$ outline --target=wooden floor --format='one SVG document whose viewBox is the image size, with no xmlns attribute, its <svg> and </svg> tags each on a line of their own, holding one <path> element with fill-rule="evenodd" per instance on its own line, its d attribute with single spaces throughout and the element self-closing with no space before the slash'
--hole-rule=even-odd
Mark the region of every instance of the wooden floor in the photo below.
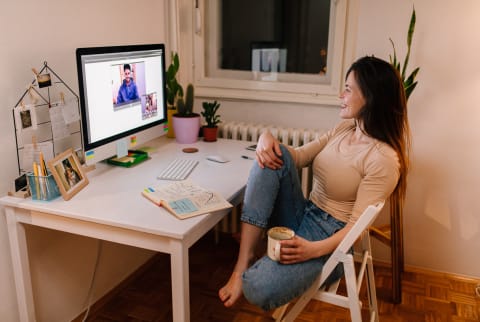
<svg viewBox="0 0 480 322">
<path fill-rule="evenodd" d="M 407 321 L 412 322 L 422 321 L 429 322 L 471 322 L 480 322 L 480 299 L 474 295 L 478 281 L 436 273 L 430 273 L 423 271 L 408 271 L 404 273 L 403 284 L 403 303 L 393 306 L 389 301 L 391 277 L 388 268 L 376 265 L 375 270 L 377 293 L 381 322 Z M 273 321 L 269 312 L 264 312 L 243 300 L 233 308 L 225 309 L 217 296 L 218 289 L 226 282 L 232 269 L 239 244 L 228 235 L 221 235 L 219 244 L 215 244 L 213 234 L 208 234 L 190 249 L 191 322 L 200 322 L 232 321 L 239 322 L 262 322 Z M 93 306 L 87 322 L 107 322 L 172 321 L 171 302 L 170 261 L 167 255 L 159 254 L 127 281 L 108 296 Z M 311 301 L 296 321 L 303 322 L 343 322 L 350 321 L 349 312 L 345 309 L 335 307 L 315 301 Z M 73 321 L 78 322 L 82 320 L 81 316 Z"/>
</svg>

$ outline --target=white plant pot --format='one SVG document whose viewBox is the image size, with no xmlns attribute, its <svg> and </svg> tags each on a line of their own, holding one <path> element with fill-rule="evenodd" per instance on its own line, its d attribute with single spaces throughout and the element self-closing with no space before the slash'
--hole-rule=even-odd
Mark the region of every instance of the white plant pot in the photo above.
<svg viewBox="0 0 480 322">
<path fill-rule="evenodd" d="M 197 141 L 200 127 L 200 115 L 196 115 L 191 117 L 181 117 L 174 115 L 173 118 L 173 126 L 176 139 L 177 142 L 183 144 L 188 144 L 193 143 Z"/>
</svg>

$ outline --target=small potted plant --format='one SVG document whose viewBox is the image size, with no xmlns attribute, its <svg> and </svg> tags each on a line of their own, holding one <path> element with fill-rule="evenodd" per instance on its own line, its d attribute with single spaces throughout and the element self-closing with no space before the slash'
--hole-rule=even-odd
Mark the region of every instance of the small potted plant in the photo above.
<svg viewBox="0 0 480 322">
<path fill-rule="evenodd" d="M 212 102 L 203 102 L 202 104 L 203 110 L 201 114 L 204 118 L 206 123 L 203 127 L 204 141 L 213 142 L 217 140 L 217 134 L 218 128 L 217 124 L 221 122 L 220 119 L 220 115 L 217 114 L 217 110 L 218 110 L 221 104 L 216 101 Z"/>
<path fill-rule="evenodd" d="M 172 118 L 175 135 L 177 142 L 182 143 L 192 143 L 197 141 L 200 127 L 200 115 L 193 112 L 194 98 L 194 88 L 192 84 L 189 84 L 186 89 L 184 97 L 177 97 L 176 108 L 177 106 L 177 111 Z"/>
</svg>

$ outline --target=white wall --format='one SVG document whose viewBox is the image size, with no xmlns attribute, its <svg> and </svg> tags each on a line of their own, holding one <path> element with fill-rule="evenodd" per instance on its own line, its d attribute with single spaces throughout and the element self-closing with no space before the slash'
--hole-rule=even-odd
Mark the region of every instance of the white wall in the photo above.
<svg viewBox="0 0 480 322">
<path fill-rule="evenodd" d="M 360 10 L 356 38 L 356 56 L 373 55 L 387 60 L 392 52 L 389 38 L 394 39 L 399 57 L 403 60 L 406 48 L 406 35 L 412 8 L 415 3 L 417 22 L 409 68 L 420 66 L 418 85 L 409 101 L 409 114 L 413 137 L 412 164 L 404 216 L 405 260 L 407 265 L 480 278 L 480 259 L 477 255 L 480 243 L 480 207 L 478 201 L 480 174 L 478 167 L 480 163 L 480 109 L 478 105 L 480 89 L 480 68 L 478 62 L 478 54 L 480 50 L 478 13 L 480 9 L 480 2 L 473 0 L 456 1 L 446 0 L 401 1 L 395 0 L 361 0 L 358 5 Z M 337 109 L 303 105 L 224 101 L 221 106 L 222 119 L 277 124 L 284 126 L 310 128 L 332 126 L 337 120 Z M 380 257 L 385 259 L 389 250 L 378 245 Z M 386 215 L 381 221 L 387 221 Z"/>
<path fill-rule="evenodd" d="M 2 155 L 0 162 L 0 195 L 4 195 L 12 188 L 13 180 L 18 173 L 12 115 L 11 110 L 33 78 L 31 67 L 41 70 L 44 60 L 78 94 L 78 87 L 75 57 L 75 48 L 102 45 L 116 45 L 165 42 L 166 37 L 164 0 L 129 1 L 125 0 L 92 0 L 72 1 L 50 0 L 41 1 L 31 0 L 17 1 L 3 1 L 0 16 L 2 27 L 0 58 L 2 74 L 0 78 L 0 96 L 2 100 L 0 114 L 0 144 Z M 95 260 L 97 244 L 96 240 L 31 227 L 27 232 L 37 315 L 37 321 L 69 321 L 83 310 Z M 95 291 L 96 299 L 129 274 L 151 256 L 151 252 L 105 242 L 99 268 L 97 284 Z M 5 219 L 2 207 L 0 221 L 0 321 L 18 322 L 17 308 Z"/>
<path fill-rule="evenodd" d="M 410 67 L 420 66 L 419 83 L 409 103 L 410 118 L 413 136 L 412 171 L 410 176 L 404 222 L 406 264 L 480 278 L 480 259 L 476 256 L 480 242 L 480 223 L 478 197 L 480 152 L 478 148 L 480 129 L 477 124 L 480 119 L 480 109 L 475 104 L 479 99 L 480 71 L 478 64 L 478 54 L 480 47 L 478 37 L 480 2 L 473 0 L 457 2 L 447 0 L 435 1 L 412 1 L 402 2 L 391 0 L 385 1 L 369 0 L 362 2 L 358 35 L 358 55 L 372 53 L 386 58 L 391 51 L 385 37 L 392 37 L 398 49 L 403 48 L 401 57 L 404 57 L 406 40 L 405 35 L 411 9 L 414 2 L 417 16 L 417 25 Z"/>
</svg>

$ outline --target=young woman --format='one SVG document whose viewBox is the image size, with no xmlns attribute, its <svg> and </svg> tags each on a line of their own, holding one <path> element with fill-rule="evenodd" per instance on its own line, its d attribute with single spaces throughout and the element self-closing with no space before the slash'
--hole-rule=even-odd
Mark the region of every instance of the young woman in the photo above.
<svg viewBox="0 0 480 322">
<path fill-rule="evenodd" d="M 242 212 L 241 240 L 238 258 L 233 272 L 227 284 L 219 290 L 219 297 L 227 307 L 232 306 L 243 294 L 248 301 L 266 310 L 281 306 L 303 293 L 318 275 L 327 259 L 368 205 L 390 198 L 391 211 L 401 211 L 405 194 L 410 137 L 404 89 L 398 73 L 389 63 L 377 58 L 367 56 L 356 61 L 347 72 L 345 86 L 340 96 L 341 102 L 340 118 L 345 119 L 329 132 L 308 144 L 294 149 L 280 144 L 270 133 L 266 132 L 259 138 L 256 151 L 256 160 L 248 180 Z M 265 256 L 254 263 L 257 244 L 261 241 L 264 231 L 273 226 L 287 226 L 295 231 L 295 238 L 281 242 L 280 262 L 276 262 Z M 313 169 L 313 188 L 308 200 L 303 197 L 296 169 L 310 165 Z M 332 280 L 340 276 L 342 268 L 338 266 Z"/>
</svg>

